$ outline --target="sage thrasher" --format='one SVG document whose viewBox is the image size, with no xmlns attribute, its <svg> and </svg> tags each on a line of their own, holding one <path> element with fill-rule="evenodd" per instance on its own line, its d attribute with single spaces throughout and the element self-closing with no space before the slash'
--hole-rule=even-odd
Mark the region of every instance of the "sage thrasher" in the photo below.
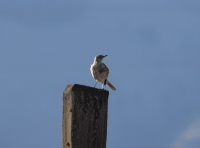
<svg viewBox="0 0 200 148">
<path fill-rule="evenodd" d="M 103 58 L 107 56 L 108 55 L 97 55 L 94 59 L 94 61 L 90 68 L 91 73 L 93 77 L 96 81 L 94 88 L 98 82 L 101 82 L 102 84 L 102 89 L 104 89 L 104 85 L 108 84 L 107 85 L 113 90 L 117 90 L 116 89 L 107 79 L 109 74 L 109 68 L 102 62 Z"/>
</svg>

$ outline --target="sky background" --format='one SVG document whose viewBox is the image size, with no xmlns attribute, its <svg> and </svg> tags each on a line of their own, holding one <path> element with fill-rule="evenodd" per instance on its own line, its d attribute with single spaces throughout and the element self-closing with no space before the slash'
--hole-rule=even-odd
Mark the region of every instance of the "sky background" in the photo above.
<svg viewBox="0 0 200 148">
<path fill-rule="evenodd" d="M 62 94 L 67 84 L 80 84 L 94 87 L 95 82 L 89 70 L 95 55 L 102 54 L 108 54 L 104 61 L 110 69 L 109 81 L 118 89 L 114 92 L 108 86 L 104 87 L 110 91 L 109 98 L 107 144 L 107 148 L 200 148 L 200 1 L 196 0 L 122 0 L 93 1 L 87 0 L 70 1 L 66 0 L 21 0 L 15 1 L 0 1 L 0 148 L 61 148 Z M 101 89 L 101 83 L 96 86 Z"/>
</svg>

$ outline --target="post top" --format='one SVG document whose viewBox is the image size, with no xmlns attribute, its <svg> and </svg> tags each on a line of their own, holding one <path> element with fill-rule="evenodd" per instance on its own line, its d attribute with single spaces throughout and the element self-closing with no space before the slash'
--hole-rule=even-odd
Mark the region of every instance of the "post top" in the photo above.
<svg viewBox="0 0 200 148">
<path fill-rule="evenodd" d="M 64 94 L 70 91 L 82 91 L 88 93 L 94 93 L 98 95 L 104 95 L 108 97 L 109 93 L 109 91 L 104 89 L 100 89 L 88 86 L 77 84 L 68 84 L 64 91 Z"/>
</svg>

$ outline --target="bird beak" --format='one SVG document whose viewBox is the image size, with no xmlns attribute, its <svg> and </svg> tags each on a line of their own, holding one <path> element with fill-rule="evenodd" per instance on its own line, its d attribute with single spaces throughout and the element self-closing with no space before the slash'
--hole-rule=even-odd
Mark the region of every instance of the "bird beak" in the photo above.
<svg viewBox="0 0 200 148">
<path fill-rule="evenodd" d="M 104 57 L 108 56 L 109 55 L 104 55 Z"/>
</svg>

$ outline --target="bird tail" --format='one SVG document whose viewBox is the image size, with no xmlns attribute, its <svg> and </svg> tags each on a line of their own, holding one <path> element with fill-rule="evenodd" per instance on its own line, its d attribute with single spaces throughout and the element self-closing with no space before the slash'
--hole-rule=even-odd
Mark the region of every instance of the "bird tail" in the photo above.
<svg viewBox="0 0 200 148">
<path fill-rule="evenodd" d="M 106 83 L 112 90 L 116 90 L 116 89 L 107 79 Z"/>
</svg>

